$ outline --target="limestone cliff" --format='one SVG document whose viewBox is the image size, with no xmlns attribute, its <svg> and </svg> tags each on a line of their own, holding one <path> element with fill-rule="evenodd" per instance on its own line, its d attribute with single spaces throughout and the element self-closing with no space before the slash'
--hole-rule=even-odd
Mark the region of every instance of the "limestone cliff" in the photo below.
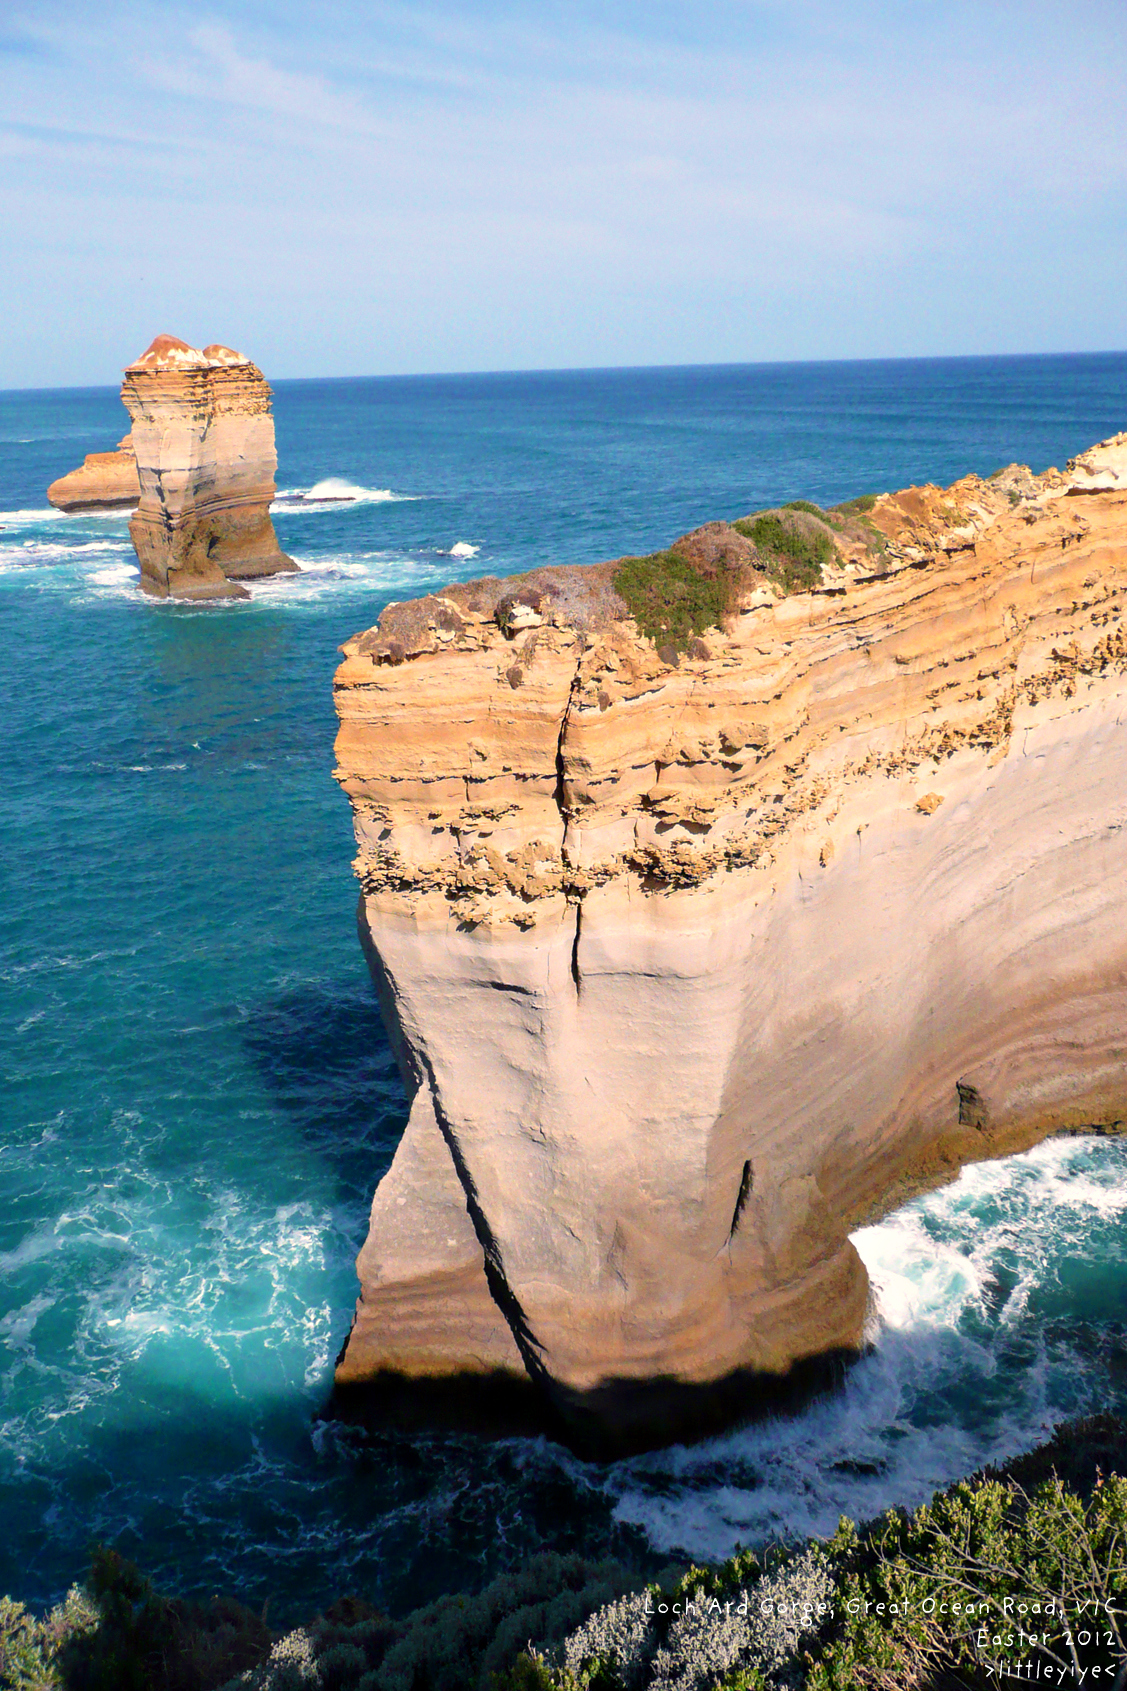
<svg viewBox="0 0 1127 1691">
<path fill-rule="evenodd" d="M 589 1446 L 614 1449 L 696 1429 L 764 1402 L 760 1389 L 862 1345 L 868 1283 L 847 1232 L 968 1160 L 994 1156 L 1055 1131 L 1127 1118 L 1127 494 L 1112 481 L 1125 436 L 1056 473 L 1023 469 L 793 514 L 823 546 L 814 590 L 783 594 L 772 561 L 788 512 L 705 527 L 659 556 L 724 589 L 723 625 L 660 646 L 639 631 L 649 600 L 625 601 L 653 560 L 466 584 L 384 612 L 378 627 L 347 642 L 337 678 L 339 779 L 354 805 L 363 941 L 414 1101 L 403 1141 L 375 1196 L 354 1326 L 338 1368 L 338 1384 L 494 1376 L 534 1382 Z"/>
<path fill-rule="evenodd" d="M 52 505 L 68 513 L 94 509 L 107 509 L 136 506 L 140 498 L 140 488 L 131 435 L 125 435 L 114 452 L 87 454 L 82 466 L 56 480 L 48 487 L 47 498 Z"/>
<path fill-rule="evenodd" d="M 277 463 L 269 387 L 257 367 L 238 353 L 217 344 L 198 351 L 171 336 L 161 335 L 125 373 L 121 397 L 133 421 L 132 436 L 140 480 L 140 502 L 129 528 L 141 567 L 141 588 L 156 596 L 194 599 L 247 596 L 239 581 L 297 568 L 279 548 L 269 514 Z"/>
</svg>

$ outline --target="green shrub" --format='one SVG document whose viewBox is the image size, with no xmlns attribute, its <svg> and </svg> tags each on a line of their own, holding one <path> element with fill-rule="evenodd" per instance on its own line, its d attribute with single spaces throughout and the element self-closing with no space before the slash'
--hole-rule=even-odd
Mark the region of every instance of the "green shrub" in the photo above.
<svg viewBox="0 0 1127 1691">
<path fill-rule="evenodd" d="M 1086 1503 L 1055 1476 L 1029 1494 L 1011 1481 L 962 1482 L 910 1516 L 892 1512 L 861 1538 L 847 1520 L 827 1547 L 838 1576 L 838 1624 L 810 1663 L 808 1691 L 884 1691 L 925 1681 L 994 1689 L 1009 1667 L 1024 1664 L 1012 1677 L 1081 1684 L 1096 1665 L 1109 1682 L 1127 1661 L 1127 1479 L 1114 1475 L 1098 1481 Z"/>
<path fill-rule="evenodd" d="M 875 494 L 865 494 L 848 501 L 843 502 L 833 508 L 835 512 L 840 513 L 845 516 L 868 514 L 874 507 L 879 496 Z"/>
<path fill-rule="evenodd" d="M 670 646 L 676 651 L 685 651 L 691 638 L 712 626 L 719 626 L 729 607 L 735 580 L 723 571 L 710 575 L 698 569 L 678 552 L 669 550 L 642 557 L 624 558 L 618 565 L 612 585 L 625 602 L 643 634 L 659 647 Z"/>
<path fill-rule="evenodd" d="M 803 512 L 821 519 L 825 517 L 822 509 L 812 502 L 805 500 L 794 500 L 782 506 L 783 510 Z"/>
<path fill-rule="evenodd" d="M 752 541 L 760 555 L 767 573 L 788 593 L 807 591 L 821 584 L 823 566 L 831 562 L 836 552 L 832 536 L 823 520 L 811 520 L 809 512 L 793 507 L 778 511 L 768 511 L 739 520 L 733 525 L 737 531 Z"/>
<path fill-rule="evenodd" d="M 73 1586 L 64 1601 L 40 1621 L 22 1605 L 7 1598 L 0 1598 L 0 1684 L 8 1691 L 61 1691 L 67 1682 L 64 1678 L 64 1659 L 69 1647 L 96 1630 L 101 1618 L 86 1591 Z"/>
<path fill-rule="evenodd" d="M 1100 1473 L 1101 1465 L 1127 1463 L 1127 1428 L 1108 1416 L 1068 1427 L 1043 1449 L 953 1487 L 913 1514 L 896 1510 L 860 1531 L 846 1519 L 828 1542 L 768 1555 L 765 1567 L 746 1551 L 713 1568 L 691 1568 L 643 1612 L 642 1599 L 618 1600 L 588 1617 L 560 1646 L 535 1642 L 499 1684 L 498 1691 L 704 1691 L 910 1691 L 995 1691 L 1010 1681 L 1117 1687 L 1127 1683 L 1127 1477 Z M 1059 1477 L 1053 1465 L 1063 1465 L 1076 1490 Z"/>
<path fill-rule="evenodd" d="M 216 1598 L 204 1605 L 160 1597 L 133 1564 L 113 1551 L 98 1546 L 84 1588 L 76 1588 L 41 1622 L 20 1605 L 0 1598 L 0 1686 L 5 1691 L 212 1691 L 238 1671 L 260 1660 L 269 1650 L 270 1636 L 264 1621 L 230 1598 Z"/>
<path fill-rule="evenodd" d="M 553 1643 L 564 1637 L 592 1612 L 639 1582 L 614 1562 L 591 1563 L 576 1555 L 540 1554 L 510 1573 L 496 1577 L 477 1595 L 447 1594 L 395 1623 L 356 1602 L 340 1604 L 276 1642 L 264 1662 L 225 1685 L 222 1691 L 296 1691 L 299 1686 L 316 1686 L 319 1691 L 492 1691 L 498 1683 L 529 1691 L 553 1681 L 536 1680 L 539 1670 L 531 1657 L 516 1665 L 531 1638 Z"/>
</svg>

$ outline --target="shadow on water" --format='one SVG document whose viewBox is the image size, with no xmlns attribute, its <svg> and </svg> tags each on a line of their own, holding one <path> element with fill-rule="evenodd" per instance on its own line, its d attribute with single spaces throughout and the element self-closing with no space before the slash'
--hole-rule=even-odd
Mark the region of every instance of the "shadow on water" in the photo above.
<svg viewBox="0 0 1127 1691">
<path fill-rule="evenodd" d="M 163 1592 L 196 1598 L 223 1591 L 260 1608 L 268 1598 L 273 1625 L 297 1624 L 347 1593 L 400 1615 L 448 1591 L 472 1591 L 547 1548 L 654 1570 L 668 1560 L 651 1550 L 636 1525 L 617 1522 L 599 1470 L 585 1472 L 551 1443 L 435 1435 L 393 1435 L 360 1441 L 340 1426 L 320 1427 L 312 1440 L 292 1406 L 272 1404 L 249 1419 L 235 1402 L 222 1407 L 187 1393 L 160 1418 L 145 1405 L 132 1424 L 99 1429 L 88 1450 L 33 1486 L 42 1517 L 53 1524 L 33 1550 L 0 1554 L 0 1593 L 16 1592 L 41 1612 L 84 1574 L 92 1544 L 103 1541 L 137 1564 Z"/>
<path fill-rule="evenodd" d="M 373 991 L 350 984 L 335 988 L 307 982 L 266 999 L 242 1030 L 242 1041 L 268 1093 L 293 1122 L 302 1140 L 334 1175 L 341 1199 L 362 1195 L 365 1204 L 390 1162 L 406 1122 L 407 1104 Z"/>
</svg>

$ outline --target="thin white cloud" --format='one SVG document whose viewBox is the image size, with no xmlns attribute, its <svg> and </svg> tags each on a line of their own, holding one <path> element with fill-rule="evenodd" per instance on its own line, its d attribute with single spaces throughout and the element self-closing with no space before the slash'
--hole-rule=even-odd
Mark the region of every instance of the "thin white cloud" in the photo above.
<svg viewBox="0 0 1127 1691">
<path fill-rule="evenodd" d="M 289 119 L 295 118 L 363 133 L 379 127 L 361 101 L 328 81 L 324 76 L 282 69 L 265 57 L 254 57 L 240 50 L 232 30 L 222 23 L 199 24 L 187 32 L 184 44 L 173 54 L 139 56 L 135 62 L 137 70 L 154 88 L 194 99 L 251 108 Z"/>
</svg>

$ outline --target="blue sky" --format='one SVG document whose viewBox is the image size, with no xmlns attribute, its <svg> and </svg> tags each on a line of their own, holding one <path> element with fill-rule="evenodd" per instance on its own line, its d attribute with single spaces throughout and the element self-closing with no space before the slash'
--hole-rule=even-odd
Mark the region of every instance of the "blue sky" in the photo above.
<svg viewBox="0 0 1127 1691">
<path fill-rule="evenodd" d="M 159 331 L 241 347 L 275 377 L 609 365 L 1121 348 L 1127 341 L 1127 9 L 1121 0 L 974 0 L 828 0 L 590 3 L 339 4 L 82 4 L 0 0 L 0 312 L 0 387 L 105 383 Z"/>
</svg>

